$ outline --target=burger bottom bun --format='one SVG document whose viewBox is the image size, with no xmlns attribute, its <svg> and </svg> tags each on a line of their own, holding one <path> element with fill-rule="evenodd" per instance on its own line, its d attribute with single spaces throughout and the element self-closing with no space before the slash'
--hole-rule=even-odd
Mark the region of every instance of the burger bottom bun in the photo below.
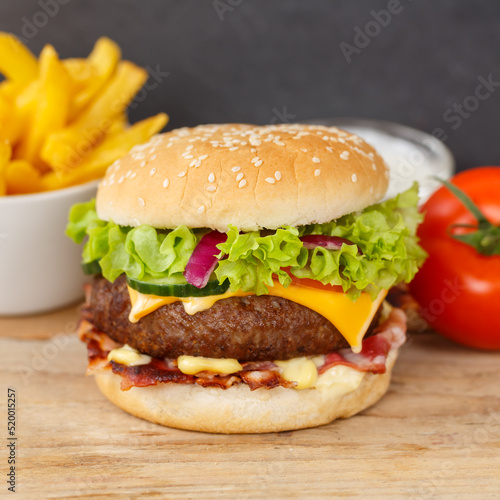
<svg viewBox="0 0 500 500">
<path fill-rule="evenodd" d="M 286 431 L 328 424 L 338 418 L 347 418 L 363 410 L 377 402 L 386 392 L 390 383 L 391 372 L 397 356 L 397 349 L 392 349 L 387 358 L 387 371 L 383 374 L 366 373 L 357 389 L 340 397 L 328 391 L 322 392 L 316 389 L 299 390 L 280 387 L 272 389 L 261 388 L 251 391 L 247 385 L 242 383 L 226 389 L 214 388 L 205 388 L 195 384 L 161 383 L 155 386 L 141 387 L 133 387 L 127 391 L 120 390 L 121 377 L 108 370 L 95 373 L 97 383 L 102 393 L 117 406 L 135 416 L 160 424 L 181 429 L 217 433 L 261 433 Z"/>
</svg>

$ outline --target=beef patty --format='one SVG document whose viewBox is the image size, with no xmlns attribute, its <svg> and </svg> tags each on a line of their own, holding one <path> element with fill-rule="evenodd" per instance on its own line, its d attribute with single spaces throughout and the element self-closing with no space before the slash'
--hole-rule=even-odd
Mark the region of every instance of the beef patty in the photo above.
<svg viewBox="0 0 500 500">
<path fill-rule="evenodd" d="M 117 342 L 127 344 L 141 352 L 159 358 L 173 358 L 183 355 L 201 356 L 216 358 L 233 358 L 243 361 L 283 360 L 297 357 L 330 353 L 350 345 L 332 323 L 318 313 L 306 307 L 283 298 L 268 295 L 262 296 L 232 297 L 218 301 L 210 309 L 191 315 L 187 315 L 181 302 L 165 305 L 144 317 L 137 323 L 131 323 L 128 318 L 131 307 L 125 276 L 121 276 L 113 284 L 101 277 L 96 277 L 87 290 L 87 300 L 81 315 Z M 368 330 L 367 337 L 377 324 L 378 312 Z"/>
</svg>

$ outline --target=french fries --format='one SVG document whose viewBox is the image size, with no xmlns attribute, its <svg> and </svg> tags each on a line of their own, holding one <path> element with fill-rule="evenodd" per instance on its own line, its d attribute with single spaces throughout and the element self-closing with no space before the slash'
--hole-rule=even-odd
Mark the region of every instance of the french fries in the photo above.
<svg viewBox="0 0 500 500">
<path fill-rule="evenodd" d="M 162 113 L 132 125 L 129 124 L 126 112 L 131 101 L 147 80 L 147 71 L 128 61 L 121 60 L 121 50 L 115 42 L 104 36 L 98 40 L 88 58 L 60 59 L 55 49 L 49 45 L 45 46 L 38 59 L 13 35 L 0 32 L 0 71 L 6 79 L 0 83 L 0 195 L 25 194 L 68 187 L 102 177 L 110 164 L 127 153 L 134 145 L 146 141 L 166 125 L 169 116 Z"/>
<path fill-rule="evenodd" d="M 133 125 L 124 130 L 108 135 L 99 146 L 97 146 L 81 165 L 70 172 L 63 176 L 54 172 L 43 177 L 43 185 L 44 189 L 49 190 L 58 189 L 90 181 L 102 177 L 106 171 L 107 167 L 116 160 L 122 157 L 136 144 L 142 143 L 158 132 L 166 125 L 168 118 L 166 114 L 161 113 L 153 117 L 148 118 Z"/>
</svg>

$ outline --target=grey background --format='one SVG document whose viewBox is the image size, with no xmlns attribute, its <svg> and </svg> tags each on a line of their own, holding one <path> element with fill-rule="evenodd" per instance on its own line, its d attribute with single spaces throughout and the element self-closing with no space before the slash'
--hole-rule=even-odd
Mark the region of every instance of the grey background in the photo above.
<svg viewBox="0 0 500 500">
<path fill-rule="evenodd" d="M 168 128 L 211 122 L 240 121 L 254 123 L 294 121 L 333 116 L 352 116 L 392 120 L 442 135 L 456 157 L 459 169 L 480 165 L 500 163 L 500 136 L 499 129 L 500 87 L 493 87 L 482 102 L 473 97 L 481 76 L 500 83 L 500 1 L 444 0 L 429 1 L 393 0 L 176 0 L 0 0 L 0 30 L 10 31 L 24 38 L 30 48 L 37 54 L 45 43 L 53 43 L 62 57 L 87 55 L 98 36 L 108 35 L 122 46 L 124 57 L 160 73 L 149 80 L 150 90 L 141 94 L 130 113 L 132 121 L 165 110 L 171 118 Z M 375 35 L 364 40 L 366 46 L 353 55 L 349 64 L 339 45 L 344 42 L 354 46 L 355 29 L 366 30 Z M 373 13 L 400 4 L 384 28 L 374 23 Z M 461 117 L 452 107 L 465 101 L 474 110 Z"/>
</svg>

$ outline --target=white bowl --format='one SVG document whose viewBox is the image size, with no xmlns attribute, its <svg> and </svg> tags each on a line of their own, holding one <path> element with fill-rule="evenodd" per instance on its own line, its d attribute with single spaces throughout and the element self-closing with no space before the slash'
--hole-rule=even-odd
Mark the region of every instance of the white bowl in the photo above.
<svg viewBox="0 0 500 500">
<path fill-rule="evenodd" d="M 56 309 L 74 303 L 83 297 L 83 286 L 85 278 L 80 266 L 82 248 L 70 240 L 65 234 L 65 230 L 69 209 L 74 203 L 87 201 L 95 196 L 98 181 L 92 181 L 82 185 L 44 193 L 0 197 L 0 315 L 20 315 L 40 313 Z"/>
<path fill-rule="evenodd" d="M 414 181 L 419 181 L 420 202 L 423 203 L 441 184 L 434 178 L 450 179 L 455 170 L 455 163 L 453 155 L 445 145 L 435 137 L 422 131 L 396 123 L 379 120 L 356 118 L 343 118 L 339 117 L 310 120 L 305 122 L 338 127 L 353 133 L 357 135 L 373 146 L 385 161 L 389 168 L 390 174 L 389 187 L 386 194 L 386 198 L 390 198 L 410 187 Z"/>
</svg>

